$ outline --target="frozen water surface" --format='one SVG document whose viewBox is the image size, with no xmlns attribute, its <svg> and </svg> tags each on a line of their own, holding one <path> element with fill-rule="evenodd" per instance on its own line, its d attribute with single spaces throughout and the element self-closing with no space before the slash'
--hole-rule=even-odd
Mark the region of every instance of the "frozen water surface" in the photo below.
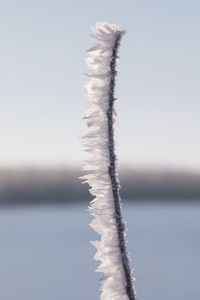
<svg viewBox="0 0 200 300">
<path fill-rule="evenodd" d="M 97 264 L 92 258 L 95 253 L 94 247 L 88 242 L 98 237 L 88 225 L 91 220 L 90 214 L 86 211 L 87 205 L 76 205 L 29 206 L 23 207 L 1 207 L 0 220 L 0 299 L 7 300 L 64 300 L 69 299 L 78 300 L 83 299 L 92 300 L 99 299 L 99 274 L 94 272 Z M 200 204 L 179 204 L 175 203 L 153 204 L 140 203 L 135 204 L 127 203 L 124 208 L 124 215 L 128 225 L 128 247 L 131 253 L 133 266 L 135 270 L 137 296 L 139 300 L 200 300 L 199 280 L 200 276 Z"/>
</svg>

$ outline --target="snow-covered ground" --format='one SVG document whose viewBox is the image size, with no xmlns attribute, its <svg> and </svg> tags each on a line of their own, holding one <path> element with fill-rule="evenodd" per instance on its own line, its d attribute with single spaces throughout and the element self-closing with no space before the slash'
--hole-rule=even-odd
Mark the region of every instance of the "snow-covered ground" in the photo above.
<svg viewBox="0 0 200 300">
<path fill-rule="evenodd" d="M 95 248 L 88 242 L 98 237 L 88 225 L 91 218 L 86 210 L 86 205 L 74 205 L 57 206 L 40 206 L 12 208 L 0 208 L 0 299 L 7 300 L 64 300 L 68 299 L 79 300 L 99 300 L 99 294 L 98 273 L 95 273 L 96 263 L 92 258 L 95 253 Z M 137 295 L 139 300 L 200 300 L 200 288 L 199 284 L 200 272 L 200 204 L 176 204 L 171 203 L 153 204 L 136 204 L 127 204 L 124 210 L 124 214 L 128 224 L 128 238 L 132 261 L 135 270 Z"/>
</svg>

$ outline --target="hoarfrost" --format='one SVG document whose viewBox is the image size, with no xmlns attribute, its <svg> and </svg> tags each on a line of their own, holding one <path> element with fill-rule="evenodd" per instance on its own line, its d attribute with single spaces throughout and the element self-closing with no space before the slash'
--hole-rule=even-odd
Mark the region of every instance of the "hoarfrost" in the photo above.
<svg viewBox="0 0 200 300">
<path fill-rule="evenodd" d="M 86 161 L 83 169 L 88 173 L 81 178 L 90 185 L 90 193 L 96 197 L 90 203 L 89 209 L 94 218 L 90 225 L 96 232 L 100 234 L 100 240 L 91 243 L 96 247 L 97 252 L 94 258 L 100 262 L 97 271 L 103 273 L 101 277 L 101 300 L 135 300 L 135 295 L 133 284 L 132 272 L 130 269 L 128 255 L 126 251 L 125 226 L 121 214 L 121 202 L 119 194 L 119 184 L 115 167 L 116 161 L 114 150 L 113 130 L 115 114 L 113 104 L 110 112 L 110 101 L 114 101 L 114 78 L 116 74 L 115 65 L 116 58 L 118 60 L 117 51 L 124 32 L 114 25 L 104 22 L 96 24 L 92 29 L 92 36 L 98 40 L 98 44 L 88 50 L 89 55 L 86 59 L 90 72 L 87 76 L 89 80 L 86 85 L 87 96 L 89 99 L 85 115 L 89 129 L 83 138 L 83 142 L 86 150 L 93 155 Z M 117 191 L 118 201 L 118 211 L 116 211 L 116 200 L 114 195 Z M 112 181 L 112 173 L 114 173 L 116 183 Z M 112 154 L 114 166 L 111 167 L 111 158 Z M 114 61 L 114 70 L 110 67 Z M 115 50 L 115 59 L 113 60 L 113 54 Z M 113 83 L 113 89 L 111 89 L 111 83 Z M 109 119 L 109 114 L 113 116 Z M 109 122 L 113 123 L 109 125 Z"/>
</svg>

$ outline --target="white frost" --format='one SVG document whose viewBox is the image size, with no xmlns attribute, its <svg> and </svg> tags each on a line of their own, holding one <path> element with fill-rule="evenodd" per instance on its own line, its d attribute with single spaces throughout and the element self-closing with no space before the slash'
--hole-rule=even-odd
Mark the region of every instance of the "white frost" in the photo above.
<svg viewBox="0 0 200 300">
<path fill-rule="evenodd" d="M 101 280 L 101 300 L 127 300 L 129 299 L 126 293 L 126 282 L 122 260 L 119 245 L 114 203 L 111 181 L 108 170 L 109 164 L 109 157 L 108 124 L 107 113 L 109 101 L 109 86 L 111 78 L 110 64 L 112 55 L 113 48 L 117 35 L 124 33 L 118 27 L 104 22 L 105 23 L 97 23 L 92 30 L 92 36 L 98 40 L 98 44 L 87 51 L 89 56 L 86 60 L 90 71 L 88 75 L 89 80 L 86 85 L 87 95 L 89 99 L 85 115 L 89 129 L 87 133 L 83 138 L 84 146 L 92 155 L 84 164 L 84 170 L 87 174 L 82 177 L 89 185 L 91 194 L 95 196 L 90 205 L 89 209 L 94 218 L 90 225 L 100 236 L 100 240 L 91 243 L 96 247 L 97 251 L 95 259 L 101 262 L 97 270 L 103 273 Z"/>
</svg>

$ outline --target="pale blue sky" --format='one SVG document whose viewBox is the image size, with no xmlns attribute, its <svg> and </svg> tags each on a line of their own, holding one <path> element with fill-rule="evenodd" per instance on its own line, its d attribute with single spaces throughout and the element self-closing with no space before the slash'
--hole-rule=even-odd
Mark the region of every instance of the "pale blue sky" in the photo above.
<svg viewBox="0 0 200 300">
<path fill-rule="evenodd" d="M 79 138 L 87 129 L 82 118 L 86 101 L 84 87 L 85 79 L 82 74 L 87 71 L 84 60 L 86 51 L 95 41 L 89 36 L 90 28 L 97 21 L 109 21 L 127 30 L 120 52 L 119 76 L 116 96 L 120 98 L 117 108 L 118 114 L 118 153 L 120 164 L 138 167 L 167 167 L 200 168 L 200 87 L 199 83 L 200 77 L 200 1 L 169 0 L 165 1 L 146 0 L 142 1 L 104 1 L 83 1 L 7 0 L 0 3 L 0 136 L 0 166 L 12 165 L 25 166 L 52 165 L 57 166 L 80 165 L 85 157 Z"/>
</svg>

